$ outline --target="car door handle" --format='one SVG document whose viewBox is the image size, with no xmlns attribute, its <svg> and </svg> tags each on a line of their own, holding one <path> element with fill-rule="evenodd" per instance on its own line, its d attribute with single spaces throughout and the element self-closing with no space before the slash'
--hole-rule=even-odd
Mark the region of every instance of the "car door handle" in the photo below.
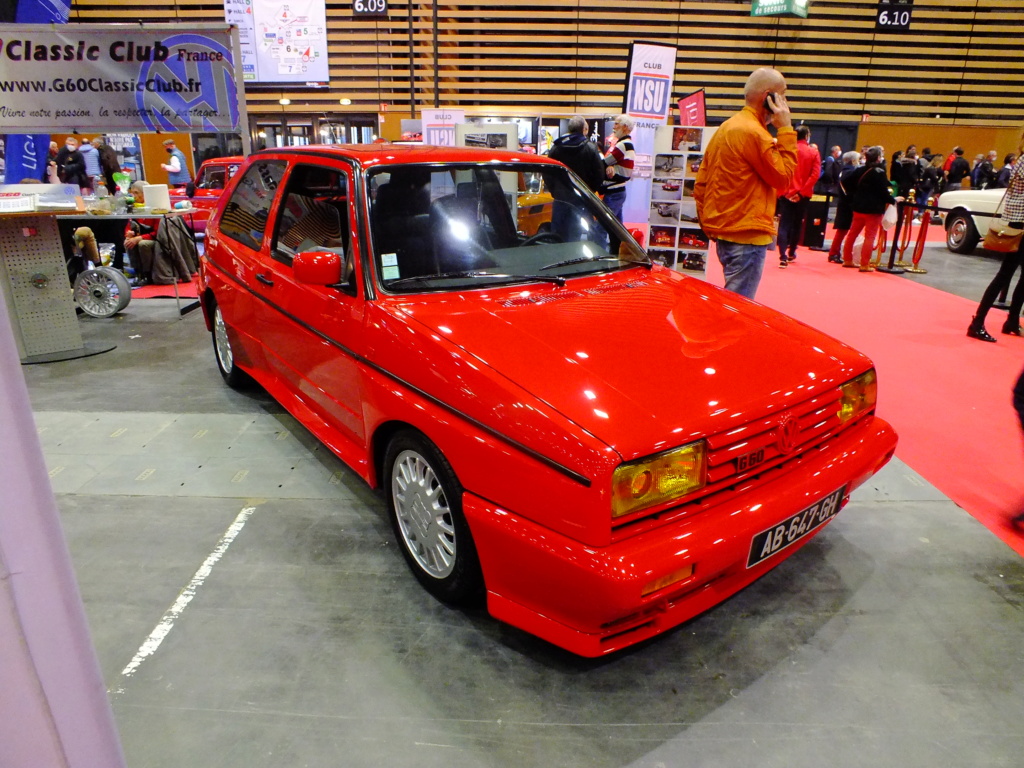
<svg viewBox="0 0 1024 768">
<path fill-rule="evenodd" d="M 256 274 L 256 279 L 261 283 L 268 286 L 274 286 L 274 281 L 265 275 L 263 274 Z"/>
</svg>

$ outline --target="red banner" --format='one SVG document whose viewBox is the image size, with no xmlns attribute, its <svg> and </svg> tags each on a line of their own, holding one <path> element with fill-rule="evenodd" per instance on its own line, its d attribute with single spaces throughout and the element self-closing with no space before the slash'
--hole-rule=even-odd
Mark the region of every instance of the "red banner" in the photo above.
<svg viewBox="0 0 1024 768">
<path fill-rule="evenodd" d="M 703 88 L 691 94 L 678 100 L 679 116 L 679 125 L 694 127 L 706 125 L 705 93 Z"/>
</svg>

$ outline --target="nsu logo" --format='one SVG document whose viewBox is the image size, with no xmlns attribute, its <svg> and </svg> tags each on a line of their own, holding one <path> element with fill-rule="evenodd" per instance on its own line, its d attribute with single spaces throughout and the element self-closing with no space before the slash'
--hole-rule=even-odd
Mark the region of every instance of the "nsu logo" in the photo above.
<svg viewBox="0 0 1024 768">
<path fill-rule="evenodd" d="M 663 76 L 653 76 L 642 74 L 633 74 L 632 79 L 631 94 L 629 108 L 630 114 L 663 117 L 668 113 L 667 107 L 670 90 L 670 82 L 668 78 Z"/>
</svg>

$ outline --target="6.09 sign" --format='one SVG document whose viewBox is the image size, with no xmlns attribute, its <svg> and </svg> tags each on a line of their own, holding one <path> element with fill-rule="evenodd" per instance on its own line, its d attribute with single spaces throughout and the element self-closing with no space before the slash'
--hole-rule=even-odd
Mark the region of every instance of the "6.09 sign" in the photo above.
<svg viewBox="0 0 1024 768">
<path fill-rule="evenodd" d="M 387 0 L 353 0 L 353 12 L 355 16 L 387 16 Z"/>
</svg>

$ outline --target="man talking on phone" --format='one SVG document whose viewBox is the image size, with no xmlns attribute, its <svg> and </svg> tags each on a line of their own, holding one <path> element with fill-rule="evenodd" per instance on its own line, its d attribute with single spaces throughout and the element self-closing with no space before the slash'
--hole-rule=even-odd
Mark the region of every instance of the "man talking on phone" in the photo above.
<svg viewBox="0 0 1024 768">
<path fill-rule="evenodd" d="M 786 97 L 786 81 L 780 71 L 770 68 L 759 68 L 750 75 L 744 87 L 745 108 L 721 124 L 709 142 L 695 182 L 694 196 L 701 225 L 706 234 L 715 240 L 718 257 L 723 267 L 726 288 L 753 300 L 760 281 L 767 248 L 775 236 L 774 214 L 778 195 L 790 185 L 797 167 L 797 136 L 792 124 Z M 777 137 L 773 138 L 767 129 L 768 124 L 776 128 Z"/>
</svg>

